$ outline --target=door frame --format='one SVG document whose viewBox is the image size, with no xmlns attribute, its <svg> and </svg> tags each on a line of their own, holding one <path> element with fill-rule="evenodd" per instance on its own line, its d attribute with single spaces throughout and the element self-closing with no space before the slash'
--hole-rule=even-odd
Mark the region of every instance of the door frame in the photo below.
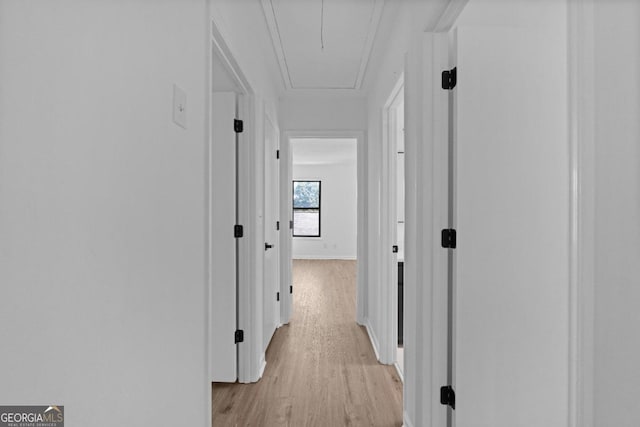
<svg viewBox="0 0 640 427">
<path fill-rule="evenodd" d="M 366 303 L 367 299 L 366 274 L 368 266 L 367 249 L 367 229 L 368 225 L 366 213 L 367 199 L 367 152 L 365 132 L 349 130 L 287 130 L 282 132 L 280 142 L 281 160 L 285 160 L 281 165 L 281 185 L 280 189 L 281 205 L 281 212 L 288 212 L 288 221 L 292 221 L 292 160 L 291 139 L 308 138 L 322 138 L 326 139 L 345 138 L 356 139 L 357 151 L 357 273 L 356 296 L 356 322 L 361 325 L 365 324 Z M 287 227 L 287 244 L 282 244 L 283 240 L 281 235 L 281 247 L 284 254 L 281 253 L 282 266 L 281 275 L 282 286 L 287 289 L 292 285 L 292 239 L 291 230 Z M 281 305 L 281 316 L 283 324 L 289 322 L 292 309 L 291 293 L 284 293 L 290 297 L 285 299 L 286 303 Z"/>
<path fill-rule="evenodd" d="M 382 110 L 382 154 L 381 182 L 383 186 L 381 194 L 381 246 L 378 252 L 380 258 L 378 263 L 381 281 L 382 296 L 381 319 L 382 318 L 379 355 L 379 361 L 384 364 L 394 364 L 398 369 L 397 352 L 398 307 L 397 268 L 397 257 L 391 252 L 392 246 L 397 244 L 397 144 L 396 121 L 393 115 L 398 104 L 398 99 L 402 93 L 404 103 L 404 73 L 401 73 L 387 99 Z"/>
<path fill-rule="evenodd" d="M 447 33 L 423 33 L 414 43 L 406 57 L 405 72 L 405 256 L 404 271 L 405 275 L 404 340 L 405 355 L 404 390 L 404 425 L 446 426 L 446 407 L 439 403 L 439 388 L 446 383 L 447 355 L 447 252 L 440 247 L 440 229 L 447 228 L 448 218 L 447 203 L 448 151 L 447 92 L 441 89 L 441 71 L 449 68 Z"/>
<path fill-rule="evenodd" d="M 448 137 L 447 120 L 448 101 L 444 91 L 439 91 L 439 71 L 450 68 L 447 51 L 447 37 L 467 1 L 452 2 L 432 33 L 424 33 L 423 61 L 415 60 L 415 49 L 406 59 L 406 87 L 411 86 L 406 98 L 406 153 L 412 147 L 418 159 L 408 156 L 406 191 L 407 249 L 405 272 L 411 284 L 424 283 L 423 302 L 410 303 L 405 309 L 406 324 L 415 335 L 418 322 L 416 308 L 425 309 L 423 319 L 431 319 L 431 327 L 424 328 L 423 337 L 417 336 L 419 349 L 405 349 L 416 359 L 421 353 L 430 367 L 410 359 L 405 366 L 409 380 L 416 375 L 422 375 L 423 381 L 404 385 L 404 425 L 442 426 L 446 424 L 446 412 L 437 400 L 436 392 L 446 381 L 446 355 L 437 348 L 446 348 L 447 336 L 446 288 L 440 285 L 447 280 L 446 271 L 436 266 L 446 266 L 445 251 L 431 251 L 425 243 L 422 248 L 417 247 L 417 240 L 427 241 L 439 236 L 423 231 L 418 239 L 408 223 L 420 217 L 433 222 L 432 233 L 436 233 L 447 224 L 446 214 L 439 210 L 437 201 L 446 204 L 446 142 Z M 595 274 L 594 270 L 595 226 L 595 133 L 593 117 L 595 113 L 594 64 L 594 4 L 589 0 L 567 1 L 568 33 L 568 100 L 570 167 L 570 236 L 569 257 L 570 267 L 568 315 L 570 320 L 568 369 L 569 375 L 569 416 L 568 427 L 594 427 L 594 330 Z M 431 184 L 433 192 L 417 205 L 418 187 Z M 413 250 L 432 268 L 429 274 L 417 264 Z M 424 100 L 433 100 L 420 105 L 420 98 L 413 91 L 418 89 Z M 415 142 L 423 135 L 422 148 Z M 413 73 L 423 73 L 422 82 Z M 422 171 L 417 170 L 417 162 L 422 162 Z M 440 183 L 428 179 L 442 177 Z"/>
<path fill-rule="evenodd" d="M 279 194 L 280 186 L 280 156 L 278 155 L 276 163 L 277 173 L 276 187 L 274 190 L 278 195 L 278 199 L 273 205 L 273 218 L 280 223 L 279 230 L 276 231 L 276 241 L 268 243 L 274 244 L 276 249 L 273 254 L 276 258 L 275 263 L 276 273 L 276 286 L 277 290 L 280 294 L 280 298 L 276 303 L 277 308 L 275 314 L 275 327 L 273 334 L 282 325 L 282 302 L 286 300 L 281 278 L 281 263 L 282 249 L 280 248 L 282 237 L 281 233 L 284 227 L 281 217 L 281 210 Z M 265 142 L 267 135 L 267 122 L 273 127 L 274 145 L 275 150 L 280 150 L 280 133 L 278 123 L 270 112 L 265 107 L 264 122 L 264 130 Z M 276 155 L 267 151 L 267 145 L 265 144 L 264 160 L 263 189 L 271 182 L 271 177 L 267 175 L 267 169 L 266 162 L 274 159 L 270 157 Z M 265 244 L 268 242 L 267 231 L 269 225 L 265 223 L 263 237 Z M 264 207 L 264 217 L 267 218 L 267 207 L 266 192 L 265 190 Z M 266 262 L 263 266 L 263 271 L 265 271 Z M 265 261 L 267 253 L 265 249 Z M 269 343 L 273 336 L 273 335 L 269 339 Z M 264 349 L 266 354 L 266 346 Z"/>
<path fill-rule="evenodd" d="M 212 63 L 214 53 L 220 59 L 227 72 L 239 89 L 238 104 L 238 115 L 244 122 L 244 131 L 238 135 L 240 144 L 239 181 L 237 190 L 239 195 L 238 203 L 240 222 L 248 231 L 253 228 L 251 222 L 255 217 L 257 192 L 254 168 L 256 146 L 256 95 L 225 41 L 215 18 L 211 18 L 211 29 L 208 53 L 208 117 L 212 112 Z M 251 249 L 256 247 L 263 236 L 255 232 L 246 232 L 244 238 L 239 240 L 239 260 L 246 260 L 239 267 L 238 296 L 238 320 L 239 328 L 245 331 L 245 341 L 238 344 L 238 382 L 256 381 L 259 377 L 259 350 L 261 346 L 261 333 L 255 333 L 260 329 L 261 321 L 255 314 L 258 304 L 262 304 L 261 295 L 257 295 L 250 279 L 256 272 L 256 253 Z M 205 158 L 207 181 L 206 185 L 205 202 L 206 233 L 205 240 L 207 299 L 206 349 L 207 370 L 210 371 L 209 362 L 212 352 L 213 343 L 210 336 L 210 324 L 212 320 L 212 306 L 211 302 L 212 276 L 211 244 L 213 239 L 211 223 L 214 206 L 210 196 L 211 162 L 211 138 L 212 132 L 209 127 Z M 208 394 L 211 395 L 211 387 L 208 383 Z M 212 377 L 209 371 L 207 381 Z M 207 126 L 211 126 L 210 119 Z"/>
<path fill-rule="evenodd" d="M 568 1 L 568 100 L 571 204 L 570 209 L 570 238 L 569 333 L 569 427 L 595 427 L 594 409 L 595 405 L 594 386 L 595 282 L 595 89 L 595 20 L 594 3 L 590 0 Z"/>
</svg>

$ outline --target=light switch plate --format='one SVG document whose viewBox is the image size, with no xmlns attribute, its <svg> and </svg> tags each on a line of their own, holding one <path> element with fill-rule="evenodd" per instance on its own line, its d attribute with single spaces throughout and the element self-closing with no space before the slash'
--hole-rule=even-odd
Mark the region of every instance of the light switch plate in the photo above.
<svg viewBox="0 0 640 427">
<path fill-rule="evenodd" d="M 173 88 L 173 122 L 185 129 L 187 128 L 186 120 L 187 96 L 185 91 L 176 85 L 174 83 Z"/>
</svg>

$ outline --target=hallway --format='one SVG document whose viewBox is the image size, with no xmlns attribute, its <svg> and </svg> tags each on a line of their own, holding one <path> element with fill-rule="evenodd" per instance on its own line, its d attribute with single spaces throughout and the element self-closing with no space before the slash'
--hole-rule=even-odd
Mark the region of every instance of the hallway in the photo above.
<svg viewBox="0 0 640 427">
<path fill-rule="evenodd" d="M 337 260 L 293 260 L 294 306 L 291 322 L 277 330 L 266 354 L 267 364 L 264 377 L 256 384 L 213 384 L 213 426 L 219 426 L 398 426 L 402 425 L 402 384 L 393 366 L 382 365 L 377 362 L 365 329 L 355 323 L 355 296 L 356 262 Z"/>
</svg>

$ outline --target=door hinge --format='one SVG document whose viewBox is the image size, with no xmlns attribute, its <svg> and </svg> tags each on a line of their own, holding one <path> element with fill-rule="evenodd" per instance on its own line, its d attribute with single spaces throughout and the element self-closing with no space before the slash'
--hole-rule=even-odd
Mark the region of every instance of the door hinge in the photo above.
<svg viewBox="0 0 640 427">
<path fill-rule="evenodd" d="M 280 221 L 276 221 L 276 230 L 280 230 Z"/>
<path fill-rule="evenodd" d="M 280 294 L 278 291 L 276 295 L 276 300 L 279 301 L 280 301 Z"/>
<path fill-rule="evenodd" d="M 235 119 L 234 120 L 234 131 L 237 133 L 242 133 L 243 131 L 243 120 Z"/>
<path fill-rule="evenodd" d="M 280 159 L 280 150 L 278 150 L 280 149 L 276 150 L 276 159 Z"/>
<path fill-rule="evenodd" d="M 293 287 L 294 286 L 290 285 L 290 294 L 292 294 Z"/>
<path fill-rule="evenodd" d="M 234 228 L 234 236 L 235 238 L 239 238 L 243 237 L 243 226 L 241 225 L 235 225 Z"/>
<path fill-rule="evenodd" d="M 441 244 L 443 248 L 456 248 L 456 230 L 454 229 L 443 229 L 441 235 Z"/>
<path fill-rule="evenodd" d="M 393 245 L 392 248 L 392 253 L 398 253 L 398 247 L 397 245 Z"/>
<path fill-rule="evenodd" d="M 447 90 L 452 90 L 456 86 L 457 80 L 457 67 L 450 70 L 446 70 L 442 72 L 442 89 Z"/>
<path fill-rule="evenodd" d="M 455 409 L 455 392 L 452 387 L 453 386 L 448 385 L 446 386 L 442 386 L 440 390 L 440 403 L 443 405 L 447 405 L 451 407 L 453 409 Z"/>
<path fill-rule="evenodd" d="M 294 224 L 293 221 L 289 221 L 289 229 L 293 229 Z"/>
<path fill-rule="evenodd" d="M 235 333 L 234 338 L 235 344 L 240 343 L 244 341 L 244 331 L 240 329 L 238 330 L 236 330 Z"/>
</svg>

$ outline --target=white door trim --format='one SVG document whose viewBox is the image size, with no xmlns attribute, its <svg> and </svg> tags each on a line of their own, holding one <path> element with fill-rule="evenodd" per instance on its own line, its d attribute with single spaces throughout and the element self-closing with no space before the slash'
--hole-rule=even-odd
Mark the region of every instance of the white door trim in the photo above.
<svg viewBox="0 0 640 427">
<path fill-rule="evenodd" d="M 293 219 L 292 214 L 291 186 L 292 178 L 292 159 L 289 139 L 278 128 L 279 134 L 280 160 L 279 168 L 280 172 L 279 190 L 280 204 L 280 218 L 281 222 L 280 235 L 280 287 L 281 291 L 280 312 L 280 323 L 283 325 L 289 323 L 292 313 L 292 295 L 295 289 L 293 289 L 292 272 L 292 231 L 289 225 Z"/>
<path fill-rule="evenodd" d="M 257 197 L 256 179 L 254 170 L 257 127 L 255 121 L 256 98 L 254 92 L 223 37 L 220 24 L 212 18 L 210 45 L 211 53 L 218 56 L 234 82 L 240 89 L 238 107 L 238 115 L 244 122 L 244 131 L 240 135 L 240 159 L 238 192 L 241 196 L 239 200 L 240 221 L 245 227 L 245 237 L 240 240 L 239 259 L 245 261 L 240 264 L 238 310 L 239 327 L 244 330 L 245 341 L 238 344 L 238 381 L 243 382 L 251 382 L 259 379 L 260 363 L 261 333 L 256 333 L 261 327 L 261 321 L 258 317 L 257 305 L 263 303 L 255 288 L 259 287 L 251 278 L 256 275 L 257 257 L 255 249 L 263 237 L 251 231 L 251 221 L 257 217 L 256 197 Z M 207 241 L 206 280 L 210 290 L 212 279 L 211 274 L 210 243 L 212 238 L 209 227 L 206 237 Z M 207 190 L 207 222 L 211 221 L 211 211 L 213 207 Z M 209 361 L 211 341 L 207 331 L 207 359 Z M 210 306 L 208 306 L 207 323 L 211 321 L 212 315 Z M 210 173 L 210 164 L 207 160 L 208 175 Z M 209 69 L 209 82 L 213 78 Z M 211 106 L 209 101 L 209 112 L 211 112 Z"/>
<path fill-rule="evenodd" d="M 443 32 L 447 32 L 452 29 L 458 17 L 466 6 L 469 0 L 450 0 L 448 6 L 440 17 L 433 31 L 437 33 Z"/>
<path fill-rule="evenodd" d="M 447 227 L 448 126 L 447 117 L 448 93 L 440 88 L 441 71 L 449 68 L 448 53 L 448 39 L 446 33 L 424 33 L 414 44 L 406 57 L 405 76 L 405 264 L 404 350 L 405 354 L 404 379 L 404 424 L 439 427 L 446 424 L 446 407 L 439 403 L 439 387 L 445 384 L 447 371 L 447 253 L 439 245 L 440 230 Z"/>
<path fill-rule="evenodd" d="M 595 289 L 595 113 L 594 4 L 592 0 L 568 1 L 568 85 L 571 189 L 570 246 L 570 289 L 569 398 L 569 427 L 594 427 L 594 347 Z"/>
<path fill-rule="evenodd" d="M 379 342 L 379 361 L 384 364 L 396 364 L 398 316 L 397 303 L 398 294 L 397 283 L 397 257 L 392 256 L 391 247 L 397 243 L 397 141 L 395 111 L 399 97 L 404 89 L 404 73 L 402 73 L 393 88 L 382 110 L 382 144 L 381 181 L 382 185 L 381 198 L 381 205 L 382 209 L 380 221 L 381 227 L 381 243 L 377 252 L 379 258 L 377 263 L 380 273 L 381 298 L 380 315 L 381 322 Z"/>
</svg>

